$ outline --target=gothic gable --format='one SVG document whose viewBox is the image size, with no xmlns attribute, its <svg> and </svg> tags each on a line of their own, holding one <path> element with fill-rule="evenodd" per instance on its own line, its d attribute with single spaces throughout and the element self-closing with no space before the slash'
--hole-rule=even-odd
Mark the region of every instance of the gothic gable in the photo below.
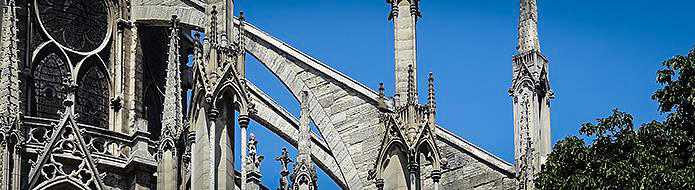
<svg viewBox="0 0 695 190">
<path fill-rule="evenodd" d="M 28 189 L 46 189 L 50 187 L 63 187 L 68 184 L 73 187 L 77 187 L 81 189 L 93 189 L 102 190 L 104 187 L 101 176 L 96 167 L 94 160 L 90 154 L 82 135 L 84 131 L 77 126 L 75 116 L 71 111 L 67 111 L 64 115 L 59 125 L 54 125 L 54 132 L 51 138 L 40 153 L 37 162 L 31 163 L 32 167 L 29 177 Z"/>
</svg>

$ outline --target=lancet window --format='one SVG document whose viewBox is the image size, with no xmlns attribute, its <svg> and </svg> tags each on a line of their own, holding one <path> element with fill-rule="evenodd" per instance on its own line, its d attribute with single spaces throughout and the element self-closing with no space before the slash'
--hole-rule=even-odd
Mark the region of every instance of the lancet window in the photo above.
<svg viewBox="0 0 695 190">
<path fill-rule="evenodd" d="M 105 73 L 98 66 L 91 66 L 81 77 L 78 83 L 78 88 L 76 94 L 77 103 L 75 108 L 77 113 L 79 113 L 78 122 L 104 128 L 108 128 L 109 100 L 109 96 L 108 81 Z"/>
<path fill-rule="evenodd" d="M 34 116 L 53 119 L 60 119 L 59 111 L 64 111 L 63 99 L 64 101 L 67 96 L 67 84 L 63 81 L 70 77 L 70 69 L 65 59 L 57 54 L 52 52 L 38 60 L 33 76 L 34 81 L 33 88 L 34 97 L 32 101 L 34 101 Z"/>
</svg>

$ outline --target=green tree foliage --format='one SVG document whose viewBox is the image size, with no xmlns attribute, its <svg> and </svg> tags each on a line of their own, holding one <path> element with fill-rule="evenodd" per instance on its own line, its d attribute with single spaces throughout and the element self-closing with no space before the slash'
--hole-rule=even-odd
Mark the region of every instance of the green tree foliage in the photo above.
<svg viewBox="0 0 695 190">
<path fill-rule="evenodd" d="M 535 186 L 540 189 L 695 189 L 695 47 L 685 56 L 679 55 L 663 62 L 663 68 L 658 71 L 656 81 L 664 87 L 656 91 L 652 98 L 659 103 L 659 111 L 667 115 L 666 121 L 654 121 L 643 124 L 637 129 L 633 126 L 633 117 L 629 114 L 615 109 L 609 117 L 597 119 L 596 123 L 584 123 L 578 133 L 594 139 L 590 146 L 577 136 L 568 137 L 558 142 L 535 180 Z"/>
</svg>

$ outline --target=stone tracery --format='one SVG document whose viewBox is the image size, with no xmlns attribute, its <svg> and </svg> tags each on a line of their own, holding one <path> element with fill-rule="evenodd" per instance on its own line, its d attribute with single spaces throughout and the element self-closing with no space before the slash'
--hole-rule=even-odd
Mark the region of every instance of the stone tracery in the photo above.
<svg viewBox="0 0 695 190">
<path fill-rule="evenodd" d="M 38 16 L 46 32 L 58 43 L 73 51 L 80 52 L 90 52 L 96 50 L 105 42 L 108 32 L 108 8 L 105 1 L 101 0 L 38 0 L 37 3 Z"/>
<path fill-rule="evenodd" d="M 70 68 L 65 59 L 60 57 L 57 53 L 52 52 L 39 60 L 33 75 L 34 79 L 33 89 L 34 89 L 36 116 L 54 119 L 60 119 L 58 112 L 64 109 L 62 102 L 67 98 L 66 85 L 63 81 L 71 76 Z"/>
<path fill-rule="evenodd" d="M 393 0 L 390 18 L 407 30 L 398 29 L 397 34 L 408 36 L 404 43 L 413 43 L 412 52 L 397 52 L 399 56 L 414 57 L 396 63 L 397 93 L 393 98 L 378 95 L 355 81 L 245 22 L 242 18 L 231 27 L 232 19 L 216 12 L 232 12 L 233 2 L 191 3 L 200 7 L 176 12 L 190 17 L 189 10 L 206 12 L 195 17 L 211 24 L 195 25 L 187 17 L 180 28 L 181 34 L 163 38 L 180 40 L 179 44 L 156 41 L 153 46 L 145 46 L 151 36 L 137 36 L 148 31 L 169 31 L 170 15 L 155 11 L 142 11 L 144 2 L 137 0 L 132 2 L 112 1 L 49 0 L 36 3 L 37 26 L 50 38 L 40 44 L 41 50 L 35 50 L 36 65 L 29 76 L 34 79 L 28 86 L 32 91 L 27 111 L 30 116 L 22 119 L 28 126 L 27 147 L 20 152 L 31 157 L 43 154 L 41 146 L 52 141 L 57 132 L 47 123 L 62 118 L 69 113 L 62 104 L 64 99 L 74 98 L 75 126 L 83 128 L 84 154 L 93 156 L 97 165 L 109 168 L 109 187 L 167 189 L 227 188 L 229 180 L 241 179 L 241 189 L 254 188 L 243 182 L 261 178 L 253 175 L 260 162 L 255 152 L 255 139 L 239 153 L 226 149 L 225 144 L 239 142 L 224 135 L 238 123 L 242 131 L 241 144 L 245 145 L 248 124 L 251 119 L 284 120 L 291 125 L 294 118 L 275 118 L 281 107 L 271 104 L 263 110 L 277 113 L 256 113 L 244 69 L 244 54 L 248 51 L 277 76 L 296 97 L 308 90 L 308 113 L 302 122 L 312 117 L 320 133 L 307 133 L 300 137 L 283 138 L 300 146 L 315 145 L 310 151 L 301 151 L 304 159 L 297 159 L 293 180 L 285 180 L 283 186 L 288 190 L 291 183 L 302 185 L 316 183 L 314 161 L 343 189 L 370 189 L 390 180 L 376 170 L 399 161 L 405 185 L 420 188 L 433 187 L 424 183 L 451 180 L 457 170 L 444 167 L 452 155 L 486 163 L 475 167 L 500 180 L 502 185 L 508 185 L 511 171 L 507 163 L 472 145 L 460 145 L 466 141 L 448 138 L 454 136 L 436 125 L 433 76 L 430 80 L 427 104 L 421 106 L 417 100 L 414 27 L 421 15 L 418 0 Z M 146 109 L 148 83 L 142 75 L 143 54 L 169 54 L 146 60 L 153 65 L 168 65 L 161 68 L 151 68 L 152 72 L 167 72 L 167 85 L 158 89 L 169 106 L 164 106 L 162 120 L 176 121 L 168 125 L 164 122 L 156 135 L 148 135 L 148 123 L 143 116 Z M 532 55 L 517 59 L 534 78 L 547 73 L 530 62 Z M 211 159 L 233 162 L 240 157 L 242 163 L 250 163 L 249 168 L 222 167 L 209 163 Z M 201 44 L 187 33 L 191 28 L 206 30 L 205 42 Z M 105 68 L 81 61 L 90 56 L 102 56 Z M 185 92 L 189 87 L 193 92 L 190 111 L 182 105 L 175 105 L 186 101 Z M 193 68 L 189 68 L 180 62 L 187 54 L 194 54 Z M 293 134 L 292 126 L 278 126 L 276 134 Z M 79 168 L 83 165 L 63 161 L 59 158 L 54 160 L 65 167 Z M 236 169 L 242 170 L 241 176 L 223 176 Z M 360 152 L 383 151 L 378 158 Z M 168 176 L 164 182 L 174 182 L 173 186 L 153 183 Z M 384 149 L 369 148 L 377 145 L 382 136 Z M 155 13 L 167 19 L 143 18 Z M 73 184 L 65 181 L 53 187 L 66 187 Z M 68 6 L 58 5 L 57 2 L 78 2 Z M 381 126 L 371 121 L 378 120 L 377 115 L 382 115 Z M 143 51 L 144 46 L 162 51 Z M 34 114 L 44 106 L 44 115 Z M 92 182 L 74 178 L 79 184 Z M 66 18 L 50 18 L 51 15 L 62 15 Z M 117 28 L 110 27 L 110 23 L 120 23 Z M 3 69 L 0 80 L 8 76 Z M 241 115 L 234 121 L 233 111 Z M 368 172 L 375 180 L 365 179 Z M 359 123 L 346 128 L 346 123 Z M 113 16 L 109 6 L 115 6 Z M 257 89 L 253 89 L 254 93 L 263 93 Z M 75 87 L 74 96 L 69 92 Z M 84 176 L 91 176 L 85 169 Z M 523 79 L 531 78 L 524 73 Z"/>
<path fill-rule="evenodd" d="M 101 71 L 98 67 L 94 66 L 89 69 L 86 72 L 78 83 L 77 95 L 77 101 L 76 112 L 82 116 L 78 118 L 78 122 L 104 128 L 108 128 L 109 95 L 108 81 L 105 73 Z"/>
</svg>

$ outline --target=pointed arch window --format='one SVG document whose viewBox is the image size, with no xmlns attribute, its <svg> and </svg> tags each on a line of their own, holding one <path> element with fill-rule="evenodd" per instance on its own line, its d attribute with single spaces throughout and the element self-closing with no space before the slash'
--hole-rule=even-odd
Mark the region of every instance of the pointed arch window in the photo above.
<svg viewBox="0 0 695 190">
<path fill-rule="evenodd" d="M 103 128 L 108 128 L 109 116 L 109 95 L 108 80 L 105 73 L 98 66 L 90 66 L 85 73 L 81 75 L 78 81 L 78 85 L 76 95 L 76 113 L 79 113 L 78 122 L 81 123 Z"/>
<path fill-rule="evenodd" d="M 59 110 L 61 113 L 65 109 L 63 102 L 67 97 L 66 85 L 63 81 L 71 76 L 70 73 L 70 69 L 64 58 L 53 52 L 48 54 L 39 60 L 33 74 L 34 83 L 33 86 L 34 100 L 34 116 L 53 119 L 60 119 Z"/>
</svg>

